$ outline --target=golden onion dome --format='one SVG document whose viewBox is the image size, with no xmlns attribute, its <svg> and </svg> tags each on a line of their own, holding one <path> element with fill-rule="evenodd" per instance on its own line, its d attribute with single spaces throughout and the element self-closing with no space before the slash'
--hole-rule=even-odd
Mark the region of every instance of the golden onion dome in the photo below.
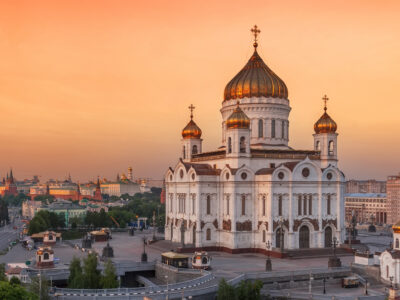
<svg viewBox="0 0 400 300">
<path fill-rule="evenodd" d="M 237 101 L 237 106 L 234 110 L 233 112 L 228 118 L 226 122 L 226 125 L 228 129 L 238 128 L 239 129 L 248 129 L 250 126 L 250 120 L 247 115 L 243 112 L 239 106 L 239 101 Z"/>
<path fill-rule="evenodd" d="M 264 62 L 257 52 L 257 44 L 255 41 L 254 45 L 255 49 L 253 54 L 246 65 L 244 67 L 226 86 L 224 92 L 224 101 L 235 99 L 240 99 L 248 97 L 257 97 L 288 98 L 288 90 L 283 80 L 278 77 Z"/>
<path fill-rule="evenodd" d="M 325 133 L 335 133 L 337 129 L 337 125 L 335 121 L 326 113 L 327 109 L 326 102 L 328 99 L 326 95 L 323 98 L 324 102 L 325 100 L 324 113 L 320 118 L 314 125 L 314 129 L 316 134 Z"/>
<path fill-rule="evenodd" d="M 193 111 L 195 107 L 192 105 L 190 105 L 189 108 L 191 112 L 190 118 L 192 119 L 189 122 L 182 131 L 182 137 L 185 139 L 200 139 L 202 134 L 202 132 L 201 130 L 193 120 Z"/>
</svg>

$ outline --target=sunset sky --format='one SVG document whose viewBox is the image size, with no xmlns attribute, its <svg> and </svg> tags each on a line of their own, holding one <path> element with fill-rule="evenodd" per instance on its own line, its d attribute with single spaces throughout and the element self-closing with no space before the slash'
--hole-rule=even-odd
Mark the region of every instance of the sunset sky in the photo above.
<svg viewBox="0 0 400 300">
<path fill-rule="evenodd" d="M 86 180 L 100 176 L 110 178 L 132 166 L 135 176 L 161 179 L 168 166 L 174 166 L 180 154 L 181 130 L 189 120 L 188 106 L 192 103 L 196 106 L 194 119 L 203 131 L 203 151 L 213 150 L 221 145 L 221 105 L 224 87 L 246 63 L 253 51 L 250 29 L 255 23 L 261 29 L 258 51 L 264 60 L 287 84 L 292 110 L 290 114 L 290 146 L 296 149 L 312 149 L 313 124 L 323 112 L 321 98 L 325 93 L 329 96 L 328 112 L 338 125 L 339 165 L 349 179 L 383 179 L 400 171 L 400 1 L 234 1 L 206 1 L 38 0 L 34 1 L 2 0 L 0 6 L 0 177 L 4 177 L 11 165 L 17 178 L 22 179 L 37 174 L 43 179 L 63 178 L 70 172 L 73 179 Z"/>
</svg>

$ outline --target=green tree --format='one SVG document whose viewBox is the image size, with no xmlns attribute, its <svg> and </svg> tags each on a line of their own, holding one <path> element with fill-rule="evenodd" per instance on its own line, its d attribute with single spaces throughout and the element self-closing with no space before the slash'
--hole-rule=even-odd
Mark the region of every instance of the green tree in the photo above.
<svg viewBox="0 0 400 300">
<path fill-rule="evenodd" d="M 45 276 L 41 275 L 42 276 L 34 276 L 31 278 L 31 282 L 29 286 L 29 288 L 30 292 L 34 294 L 40 298 L 40 300 L 49 300 L 51 299 L 49 295 L 49 288 L 50 290 L 49 282 Z"/>
<path fill-rule="evenodd" d="M 0 299 L 15 300 L 38 300 L 39 298 L 34 294 L 29 292 L 24 288 L 22 286 L 18 285 L 11 284 L 8 282 L 1 281 L 0 284 Z"/>
<path fill-rule="evenodd" d="M 113 288 L 117 288 L 119 286 L 119 282 L 118 282 L 115 268 L 111 260 L 109 259 L 105 262 L 104 274 L 101 278 L 101 284 L 102 288 L 107 289 Z"/>
<path fill-rule="evenodd" d="M 219 285 L 217 293 L 217 299 L 220 300 L 230 300 L 235 299 L 235 291 L 234 287 L 228 284 L 225 279 L 221 279 L 219 283 Z"/>
<path fill-rule="evenodd" d="M 79 289 L 84 287 L 84 282 L 82 269 L 81 264 L 81 262 L 79 258 L 73 257 L 73 258 L 70 263 L 69 270 L 70 270 L 70 274 L 68 280 L 68 287 L 71 288 L 77 288 Z"/>
<path fill-rule="evenodd" d="M 97 268 L 97 258 L 95 254 L 94 253 L 90 253 L 84 260 L 84 268 L 83 266 L 84 274 L 84 288 L 89 289 L 96 289 L 100 287 L 100 279 L 101 277 L 100 272 Z"/>
<path fill-rule="evenodd" d="M 1 263 L 0 266 L 0 281 L 7 281 L 7 278 L 5 274 L 5 263 Z"/>
<path fill-rule="evenodd" d="M 9 284 L 20 285 L 21 285 L 21 281 L 17 277 L 13 276 L 13 278 L 12 276 L 9 282 L 11 283 Z"/>
<path fill-rule="evenodd" d="M 238 300 L 259 300 L 261 296 L 260 295 L 260 291 L 263 285 L 261 281 L 258 280 L 254 282 L 253 283 L 249 281 L 241 281 L 239 285 L 236 289 L 236 290 L 235 294 Z"/>
</svg>

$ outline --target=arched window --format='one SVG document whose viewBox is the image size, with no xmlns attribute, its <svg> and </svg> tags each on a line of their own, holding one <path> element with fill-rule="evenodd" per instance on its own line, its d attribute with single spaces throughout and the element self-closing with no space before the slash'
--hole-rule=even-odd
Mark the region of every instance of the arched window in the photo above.
<svg viewBox="0 0 400 300">
<path fill-rule="evenodd" d="M 333 154 L 334 156 L 334 143 L 333 141 L 329 141 L 328 148 L 328 155 L 332 156 Z"/>
<path fill-rule="evenodd" d="M 399 239 L 397 238 L 396 237 L 395 248 L 398 249 L 400 245 L 399 244 Z"/>
<path fill-rule="evenodd" d="M 282 121 L 281 126 L 281 138 L 284 139 L 285 135 L 284 137 L 285 133 L 284 135 L 285 129 L 285 123 L 286 122 Z"/>
<path fill-rule="evenodd" d="M 183 148 L 183 158 L 186 159 L 186 150 L 184 145 Z"/>
<path fill-rule="evenodd" d="M 258 124 L 258 137 L 261 138 L 263 137 L 263 120 L 261 119 L 259 119 Z"/>
<path fill-rule="evenodd" d="M 298 214 L 299 216 L 302 215 L 302 198 L 300 194 L 298 197 Z"/>
<path fill-rule="evenodd" d="M 246 207 L 245 208 L 246 204 L 246 199 L 245 195 L 242 195 L 241 198 L 241 215 L 245 215 Z"/>
<path fill-rule="evenodd" d="M 43 256 L 44 261 L 45 260 L 48 260 L 49 258 L 49 253 L 45 252 Z"/>
<path fill-rule="evenodd" d="M 307 215 L 307 195 L 304 195 L 303 198 L 303 215 Z"/>
<path fill-rule="evenodd" d="M 230 213 L 229 214 L 230 210 L 230 195 L 227 195 L 226 198 L 226 202 L 227 208 L 226 206 L 227 211 L 226 209 L 226 214 L 229 215 Z"/>
<path fill-rule="evenodd" d="M 241 137 L 240 140 L 240 153 L 246 153 L 246 146 L 245 137 Z"/>
<path fill-rule="evenodd" d="M 271 122 L 271 137 L 274 138 L 275 138 L 275 122 L 274 118 Z"/>
<path fill-rule="evenodd" d="M 207 195 L 206 201 L 207 201 L 206 205 L 207 213 L 209 216 L 211 213 L 211 200 L 210 195 Z"/>
<path fill-rule="evenodd" d="M 266 231 L 264 230 L 263 229 L 262 238 L 263 243 L 267 242 L 266 241 Z"/>
<path fill-rule="evenodd" d="M 386 269 L 386 277 L 389 278 L 389 267 L 387 264 Z"/>
<path fill-rule="evenodd" d="M 316 151 L 320 151 L 320 141 L 316 141 L 315 145 L 315 149 Z"/>
<path fill-rule="evenodd" d="M 198 153 L 198 150 L 197 145 L 193 145 L 192 150 L 192 155 L 194 155 Z"/>
<path fill-rule="evenodd" d="M 309 215 L 312 215 L 312 195 L 309 195 Z"/>
<path fill-rule="evenodd" d="M 330 215 L 331 213 L 331 196 L 329 193 L 327 196 L 327 215 Z"/>
<path fill-rule="evenodd" d="M 266 214 L 266 197 L 264 196 L 262 196 L 262 215 L 265 216 Z"/>
<path fill-rule="evenodd" d="M 206 240 L 211 240 L 211 230 L 209 227 L 206 231 Z"/>
<path fill-rule="evenodd" d="M 283 198 L 282 200 L 282 195 L 279 195 L 278 198 L 278 215 L 281 216 L 282 216 L 282 204 Z"/>
<path fill-rule="evenodd" d="M 232 153 L 232 141 L 230 136 L 228 139 L 228 153 Z"/>
</svg>

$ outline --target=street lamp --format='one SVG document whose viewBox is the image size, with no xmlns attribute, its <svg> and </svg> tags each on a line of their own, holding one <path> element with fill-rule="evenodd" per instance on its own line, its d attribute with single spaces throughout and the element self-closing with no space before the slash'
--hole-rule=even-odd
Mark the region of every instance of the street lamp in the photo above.
<svg viewBox="0 0 400 300">
<path fill-rule="evenodd" d="M 326 285 L 325 287 L 326 282 L 326 278 L 324 276 L 323 281 L 323 294 L 326 294 Z"/>
<path fill-rule="evenodd" d="M 393 288 L 393 281 L 394 277 L 392 276 L 389 277 L 391 284 L 391 288 Z"/>
<path fill-rule="evenodd" d="M 268 240 L 266 244 L 267 254 L 266 267 L 266 271 L 272 271 L 272 264 L 270 258 L 270 252 L 271 244 L 269 240 Z"/>
<path fill-rule="evenodd" d="M 369 280 L 365 279 L 365 295 L 368 295 L 368 288 L 367 290 L 368 285 L 368 281 Z"/>
<path fill-rule="evenodd" d="M 147 255 L 145 251 L 145 247 L 146 243 L 147 240 L 145 236 L 142 238 L 143 242 L 143 252 L 141 256 L 141 262 L 147 262 Z"/>
</svg>

